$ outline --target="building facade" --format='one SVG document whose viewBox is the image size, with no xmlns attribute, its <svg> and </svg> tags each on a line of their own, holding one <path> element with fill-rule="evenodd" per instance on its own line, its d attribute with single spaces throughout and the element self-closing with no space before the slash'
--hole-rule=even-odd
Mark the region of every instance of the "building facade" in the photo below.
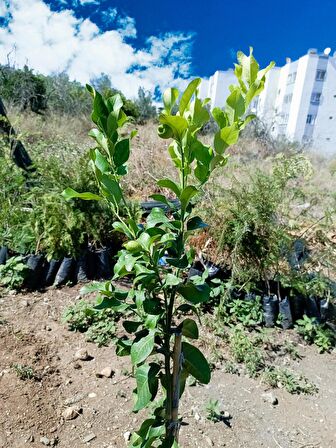
<svg viewBox="0 0 336 448">
<path fill-rule="evenodd" d="M 273 137 L 284 137 L 291 141 L 301 143 L 312 147 L 321 152 L 332 154 L 336 154 L 336 51 L 331 57 L 329 48 L 323 54 L 314 49 L 310 49 L 307 54 L 295 61 L 288 59 L 283 67 L 275 67 L 268 73 L 264 90 L 252 106 L 252 109 L 265 124 Z M 202 80 L 200 88 L 200 96 L 211 98 L 211 107 L 223 107 L 225 100 L 229 93 L 229 85 L 237 83 L 232 69 L 225 72 L 219 70 L 208 80 Z"/>
</svg>

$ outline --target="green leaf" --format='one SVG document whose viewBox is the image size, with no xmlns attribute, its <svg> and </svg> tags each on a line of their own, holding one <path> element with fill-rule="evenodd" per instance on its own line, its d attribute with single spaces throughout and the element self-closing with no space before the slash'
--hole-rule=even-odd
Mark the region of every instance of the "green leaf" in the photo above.
<svg viewBox="0 0 336 448">
<path fill-rule="evenodd" d="M 166 262 L 172 266 L 183 269 L 187 268 L 187 267 L 189 263 L 188 259 L 186 255 L 182 255 L 184 256 L 181 258 L 168 258 L 167 257 Z"/>
<path fill-rule="evenodd" d="M 85 295 L 94 292 L 99 292 L 106 289 L 106 282 L 99 282 L 95 281 L 91 283 L 83 286 L 80 290 L 80 295 Z"/>
<path fill-rule="evenodd" d="M 217 107 L 212 110 L 212 114 L 220 129 L 225 128 L 223 127 L 227 126 L 227 119 L 223 110 L 218 107 Z"/>
<path fill-rule="evenodd" d="M 117 205 L 121 202 L 122 194 L 119 183 L 112 178 L 113 177 L 105 174 L 102 174 L 99 178 L 100 184 L 101 182 L 102 189 L 104 193 L 109 200 L 111 200 Z"/>
<path fill-rule="evenodd" d="M 162 179 L 157 182 L 158 186 L 162 187 L 163 188 L 167 188 L 171 190 L 179 199 L 180 195 L 180 189 L 178 185 L 176 183 L 169 179 Z"/>
<path fill-rule="evenodd" d="M 198 339 L 199 335 L 199 333 L 197 325 L 195 321 L 189 318 L 186 318 L 179 326 L 182 331 L 182 335 L 190 339 Z"/>
<path fill-rule="evenodd" d="M 208 227 L 208 224 L 204 223 L 202 219 L 198 216 L 194 216 L 194 217 L 188 220 L 187 223 L 187 230 L 190 231 L 204 228 Z"/>
<path fill-rule="evenodd" d="M 114 297 L 109 297 L 103 296 L 105 297 L 98 297 L 96 304 L 93 308 L 97 310 L 110 309 L 120 312 L 124 311 L 129 308 L 129 307 L 128 303 L 122 302 Z"/>
<path fill-rule="evenodd" d="M 160 321 L 161 315 L 162 314 L 157 314 L 151 315 L 153 314 L 148 314 L 146 317 L 144 324 L 145 327 L 149 330 L 154 330 L 157 326 L 159 319 Z"/>
<path fill-rule="evenodd" d="M 98 169 L 100 171 L 103 173 L 105 173 L 109 171 L 110 170 L 110 166 L 107 160 L 103 154 L 97 149 L 95 149 L 94 153 L 95 161 L 95 165 Z"/>
<path fill-rule="evenodd" d="M 234 122 L 238 121 L 240 117 L 244 115 L 246 109 L 245 108 L 245 101 L 243 97 L 239 88 L 240 87 L 236 87 L 231 93 L 227 99 L 226 101 L 227 107 L 226 107 L 228 115 L 230 119 L 231 124 Z"/>
<path fill-rule="evenodd" d="M 237 54 L 237 58 L 242 67 L 242 75 L 243 79 L 247 81 L 250 86 L 257 78 L 258 73 L 259 69 L 259 65 L 253 56 L 253 50 L 251 46 L 250 48 L 250 52 L 249 56 L 246 56 L 243 52 L 239 51 Z"/>
<path fill-rule="evenodd" d="M 116 118 L 114 112 L 111 112 L 108 117 L 107 122 L 107 133 L 110 139 L 112 138 L 118 127 L 118 123 Z"/>
<path fill-rule="evenodd" d="M 107 106 L 110 112 L 114 111 L 115 112 L 118 114 L 124 103 L 123 102 L 121 95 L 118 93 L 116 94 L 111 96 L 106 100 Z"/>
<path fill-rule="evenodd" d="M 108 142 L 106 138 L 103 133 L 99 130 L 94 128 L 89 131 L 88 135 L 94 139 L 98 144 L 100 146 L 106 151 L 108 151 Z"/>
<path fill-rule="evenodd" d="M 149 334 L 134 342 L 133 342 L 131 350 L 131 360 L 133 365 L 136 365 L 142 363 L 152 352 L 154 348 L 154 332 L 149 332 Z"/>
<path fill-rule="evenodd" d="M 203 384 L 209 384 L 211 377 L 211 373 L 209 365 L 207 361 L 204 356 L 199 349 L 192 345 L 186 342 L 182 342 L 182 351 L 184 358 L 184 368 L 198 381 Z"/>
<path fill-rule="evenodd" d="M 181 209 L 185 211 L 192 197 L 193 197 L 198 193 L 198 189 L 195 186 L 189 185 L 186 187 L 185 187 L 181 194 L 180 200 L 181 202 Z"/>
<path fill-rule="evenodd" d="M 115 148 L 114 152 L 113 157 L 114 162 L 117 167 L 122 165 L 128 161 L 130 153 L 130 141 L 128 138 L 119 141 L 115 144 Z"/>
<path fill-rule="evenodd" d="M 197 304 L 205 302 L 209 299 L 211 289 L 207 283 L 196 285 L 195 284 L 191 282 L 187 282 L 186 284 L 182 285 L 178 288 L 178 292 L 188 301 L 194 304 Z"/>
<path fill-rule="evenodd" d="M 169 207 L 170 207 L 170 205 L 167 199 L 164 195 L 160 194 L 153 194 L 149 196 L 150 198 L 154 199 L 154 200 L 162 203 Z"/>
<path fill-rule="evenodd" d="M 127 225 L 122 222 L 116 221 L 111 226 L 117 231 L 124 234 L 129 238 L 132 239 L 133 237 L 131 230 L 127 226 Z"/>
<path fill-rule="evenodd" d="M 201 78 L 195 78 L 195 79 L 191 81 L 182 95 L 179 106 L 179 112 L 181 116 L 182 116 L 185 110 L 187 109 L 191 99 L 193 95 L 196 91 L 201 82 Z"/>
<path fill-rule="evenodd" d="M 170 114 L 172 109 L 176 102 L 179 96 L 179 92 L 178 89 L 174 88 L 170 88 L 166 89 L 163 95 L 163 100 L 165 111 L 168 113 L 166 114 Z"/>
<path fill-rule="evenodd" d="M 173 274 L 169 273 L 165 275 L 165 286 L 176 286 L 180 284 L 182 280 Z"/>
<path fill-rule="evenodd" d="M 73 189 L 68 187 L 62 192 L 62 196 L 67 200 L 74 198 L 79 198 L 85 200 L 96 200 L 98 201 L 103 199 L 103 198 L 95 194 L 88 192 L 79 193 L 74 190 Z"/>
<path fill-rule="evenodd" d="M 125 339 L 125 337 L 118 339 L 116 345 L 116 354 L 121 357 L 124 356 L 129 356 L 130 354 L 131 347 L 132 341 L 129 339 Z"/>
<path fill-rule="evenodd" d="M 169 222 L 169 220 L 165 213 L 162 209 L 158 207 L 154 207 L 151 211 L 147 218 L 147 224 L 149 227 L 153 227 L 158 224 L 167 223 Z"/>
<path fill-rule="evenodd" d="M 186 130 L 188 127 L 188 122 L 184 117 L 161 114 L 159 117 L 160 122 L 168 126 L 172 129 L 174 133 L 177 137 L 181 138 L 183 134 Z"/>
<path fill-rule="evenodd" d="M 135 333 L 138 329 L 141 324 L 142 326 L 142 322 L 136 321 L 130 321 L 125 320 L 122 324 L 125 330 L 129 333 Z"/>
<path fill-rule="evenodd" d="M 137 394 L 137 400 L 133 410 L 135 413 L 146 407 L 155 397 L 157 393 L 158 387 L 158 379 L 157 375 L 160 370 L 160 365 L 152 363 L 142 365 L 136 369 L 135 375 L 137 386 L 136 392 Z"/>
<path fill-rule="evenodd" d="M 239 131 L 236 125 L 234 124 L 231 126 L 225 127 L 215 134 L 214 145 L 217 154 L 222 155 L 225 150 L 230 146 L 238 141 L 239 135 Z"/>
</svg>

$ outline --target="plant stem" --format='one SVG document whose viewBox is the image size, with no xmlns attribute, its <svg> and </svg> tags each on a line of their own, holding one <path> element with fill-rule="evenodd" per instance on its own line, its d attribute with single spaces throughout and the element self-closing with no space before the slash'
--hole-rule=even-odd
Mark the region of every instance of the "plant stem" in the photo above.
<svg viewBox="0 0 336 448">
<path fill-rule="evenodd" d="M 182 366 L 182 334 L 180 331 L 177 333 L 175 333 L 175 337 L 173 357 L 173 379 L 172 408 L 171 427 L 172 435 L 178 443 L 179 429 L 180 426 L 178 416 L 179 405 L 180 391 L 180 377 Z"/>
</svg>

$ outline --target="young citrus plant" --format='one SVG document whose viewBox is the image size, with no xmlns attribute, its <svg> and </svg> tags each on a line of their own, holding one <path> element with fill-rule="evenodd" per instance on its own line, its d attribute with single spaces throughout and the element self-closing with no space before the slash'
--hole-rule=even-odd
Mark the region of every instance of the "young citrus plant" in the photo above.
<svg viewBox="0 0 336 448">
<path fill-rule="evenodd" d="M 198 133 L 210 119 L 206 100 L 202 100 L 197 96 L 201 79 L 193 79 L 182 94 L 175 88 L 167 89 L 163 96 L 164 108 L 159 118 L 160 123 L 158 133 L 161 138 L 172 140 L 167 149 L 179 175 L 179 182 L 167 178 L 158 180 L 158 186 L 169 191 L 171 195 L 156 194 L 151 197 L 171 210 L 169 218 L 162 208 L 154 208 L 141 224 L 137 223 L 130 212 L 127 220 L 121 216 L 120 209 L 129 208 L 121 186 L 121 180 L 127 173 L 127 163 L 134 131 L 125 139 L 120 132 L 127 120 L 120 95 L 115 95 L 105 99 L 89 85 L 88 89 L 93 98 L 93 108 L 92 119 L 96 126 L 89 134 L 97 143 L 90 153 L 91 162 L 101 194 L 79 193 L 69 188 L 63 193 L 66 198 L 81 198 L 85 200 L 106 200 L 110 205 L 116 218 L 113 227 L 124 234 L 127 240 L 119 253 L 112 280 L 96 287 L 99 293 L 97 309 L 111 308 L 128 314 L 122 325 L 128 335 L 120 338 L 117 344 L 117 354 L 121 356 L 130 355 L 136 381 L 134 412 L 138 412 L 151 404 L 152 414 L 131 437 L 130 447 L 178 447 L 178 439 L 181 422 L 179 415 L 179 403 L 189 374 L 203 384 L 209 383 L 211 374 L 207 360 L 201 352 L 192 342 L 198 339 L 199 333 L 196 321 L 189 316 L 198 314 L 198 305 L 209 300 L 210 287 L 203 277 L 188 277 L 188 271 L 195 258 L 195 253 L 188 241 L 193 232 L 206 226 L 200 217 L 193 214 L 195 202 L 212 172 L 218 167 L 223 167 L 227 162 L 226 150 L 238 140 L 240 132 L 254 116 L 247 113 L 252 99 L 262 91 L 265 81 L 265 75 L 272 65 L 261 71 L 250 50 L 248 57 L 239 51 L 235 69 L 238 85 L 231 87 L 224 109 L 214 108 L 212 114 L 219 128 L 214 138 L 214 146 L 207 146 L 198 139 Z M 115 282 L 126 276 L 132 279 L 132 286 L 128 292 L 117 289 Z"/>
</svg>

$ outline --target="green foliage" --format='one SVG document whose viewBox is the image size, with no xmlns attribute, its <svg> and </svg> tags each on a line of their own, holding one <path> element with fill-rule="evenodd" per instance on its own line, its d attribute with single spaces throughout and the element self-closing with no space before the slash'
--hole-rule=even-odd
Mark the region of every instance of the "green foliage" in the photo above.
<svg viewBox="0 0 336 448">
<path fill-rule="evenodd" d="M 105 200 L 113 212 L 116 220 L 112 225 L 126 240 L 115 265 L 113 281 L 128 277 L 133 284 L 128 292 L 118 290 L 111 281 L 98 288 L 97 310 L 107 308 L 126 313 L 128 320 L 123 324 L 128 335 L 122 336 L 117 343 L 117 355 L 130 355 L 135 372 L 137 386 L 134 392 L 136 412 L 154 402 L 159 391 L 163 398 L 157 402 L 152 417 L 144 421 L 138 431 L 133 434 L 130 446 L 152 446 L 177 447 L 180 422 L 178 414 L 179 399 L 183 393 L 189 375 L 205 385 L 210 381 L 210 370 L 207 360 L 197 347 L 186 340 L 195 340 L 198 336 L 197 323 L 189 318 L 181 322 L 175 318 L 184 314 L 179 302 L 188 306 L 188 311 L 195 311 L 194 305 L 209 301 L 211 289 L 203 277 L 186 278 L 189 269 L 195 258 L 195 252 L 189 243 L 190 236 L 206 225 L 192 210 L 213 170 L 226 165 L 227 159 L 226 150 L 237 141 L 240 133 L 253 116 L 248 114 L 248 108 L 252 100 L 263 88 L 265 81 L 265 74 L 271 67 L 261 71 L 251 52 L 249 56 L 238 53 L 239 62 L 236 66 L 237 86 L 232 86 L 224 110 L 217 109 L 212 112 L 219 128 L 214 137 L 213 145 L 205 145 L 197 136 L 210 117 L 205 101 L 199 100 L 198 93 L 199 79 L 192 80 L 181 96 L 177 89 L 169 89 L 163 94 L 164 109 L 159 117 L 158 135 L 164 139 L 171 139 L 167 150 L 179 175 L 179 183 L 169 179 L 160 179 L 157 187 L 168 188 L 180 203 L 180 209 L 173 208 L 169 218 L 161 208 L 154 208 L 147 217 L 143 217 L 141 226 L 134 220 L 123 192 L 122 180 L 126 174 L 133 132 L 126 136 L 122 129 L 127 120 L 123 107 L 123 99 L 119 94 L 106 98 L 91 86 L 86 86 L 93 99 L 92 120 L 96 126 L 89 134 L 94 139 L 94 146 L 90 152 L 90 163 L 94 171 L 99 190 L 94 196 L 87 190 L 77 191 L 69 187 L 62 193 L 66 199 Z M 169 206 L 169 198 L 161 194 L 153 198 Z M 166 254 L 167 266 L 162 266 L 158 261 Z M 127 217 L 121 215 L 122 207 L 129 211 Z"/>
<path fill-rule="evenodd" d="M 266 358 L 258 345 L 260 343 L 266 344 L 267 335 L 261 334 L 251 338 L 240 326 L 233 329 L 230 338 L 230 351 L 235 362 L 243 364 L 249 376 L 253 378 L 261 377 L 264 382 L 270 386 L 276 388 L 283 388 L 292 394 L 312 394 L 318 391 L 317 387 L 301 374 L 296 374 L 285 369 L 270 365 L 266 362 Z M 235 364 L 230 361 L 226 370 L 229 373 L 239 374 L 239 370 Z M 292 346 L 287 346 L 286 352 L 291 354 L 295 360 L 298 355 L 296 350 L 294 351 Z"/>
<path fill-rule="evenodd" d="M 138 117 L 137 117 L 139 122 L 142 123 L 146 122 L 147 120 L 155 118 L 157 115 L 156 108 L 153 104 L 152 100 L 152 96 L 150 92 L 146 92 L 143 88 L 140 87 L 138 93 L 138 97 L 135 101 L 135 104 L 138 110 Z"/>
<path fill-rule="evenodd" d="M 334 331 L 330 328 L 323 324 L 319 324 L 315 318 L 310 318 L 304 314 L 303 319 L 299 319 L 296 323 L 295 328 L 307 343 L 316 345 L 320 353 L 327 352 L 331 351 L 335 346 L 336 340 L 336 336 Z"/>
<path fill-rule="evenodd" d="M 223 295 L 219 307 L 218 305 L 216 316 L 224 323 L 229 325 L 233 325 L 242 324 L 245 328 L 251 327 L 255 327 L 262 324 L 263 320 L 263 311 L 261 302 L 261 298 L 257 295 L 254 300 L 249 300 L 233 299 L 230 295 L 228 296 Z"/>
<path fill-rule="evenodd" d="M 23 380 L 36 379 L 36 375 L 32 367 L 21 364 L 13 364 L 11 367 L 18 377 L 19 379 Z"/>
<path fill-rule="evenodd" d="M 250 377 L 257 377 L 263 369 L 265 365 L 265 361 L 263 357 L 262 353 L 259 348 L 257 348 L 253 342 L 240 327 L 235 327 L 230 337 L 230 351 L 232 355 L 235 362 L 244 364 L 247 371 Z"/>
<path fill-rule="evenodd" d="M 7 261 L 5 265 L 0 265 L 0 286 L 4 287 L 10 290 L 16 290 L 21 288 L 28 274 L 29 269 L 25 263 L 24 257 L 20 256 L 10 257 Z"/>
<path fill-rule="evenodd" d="M 318 388 L 305 377 L 302 375 L 297 375 L 291 372 L 287 369 L 275 367 L 267 367 L 263 374 L 263 381 L 270 386 L 274 388 L 279 387 L 284 388 L 288 392 L 292 394 L 307 394 L 311 395 L 318 392 Z"/>
<path fill-rule="evenodd" d="M 220 199 L 215 201 L 219 224 L 214 228 L 220 230 L 212 235 L 218 240 L 219 250 L 223 251 L 229 255 L 231 261 L 233 281 L 241 284 L 261 280 L 268 284 L 270 279 L 279 278 L 281 273 L 287 273 L 291 268 L 289 264 L 288 257 L 292 250 L 294 238 L 291 232 L 289 212 L 294 200 L 301 195 L 301 190 L 292 183 L 293 180 L 309 176 L 311 172 L 311 163 L 301 155 L 286 157 L 279 155 L 276 159 L 272 173 L 268 174 L 258 169 L 251 174 L 247 172 L 247 181 L 242 182 L 235 179 L 231 188 L 227 191 L 220 190 Z"/>
<path fill-rule="evenodd" d="M 42 75 L 36 75 L 26 66 L 22 69 L 17 69 L 7 66 L 0 66 L 0 97 L 9 103 L 18 107 L 22 110 L 30 109 L 32 112 L 39 113 L 43 113 L 47 107 L 47 91 L 45 79 Z"/>
<path fill-rule="evenodd" d="M 215 423 L 221 421 L 221 412 L 219 402 L 219 400 L 210 399 L 207 404 L 206 407 L 207 415 L 207 419 Z"/>
<path fill-rule="evenodd" d="M 77 331 L 84 333 L 87 341 L 96 343 L 98 347 L 107 346 L 116 338 L 116 323 L 119 318 L 119 314 L 110 309 L 106 309 L 102 311 L 95 310 L 91 304 L 83 300 L 69 307 L 65 310 L 62 317 L 62 321 L 67 324 L 70 331 Z"/>
</svg>

